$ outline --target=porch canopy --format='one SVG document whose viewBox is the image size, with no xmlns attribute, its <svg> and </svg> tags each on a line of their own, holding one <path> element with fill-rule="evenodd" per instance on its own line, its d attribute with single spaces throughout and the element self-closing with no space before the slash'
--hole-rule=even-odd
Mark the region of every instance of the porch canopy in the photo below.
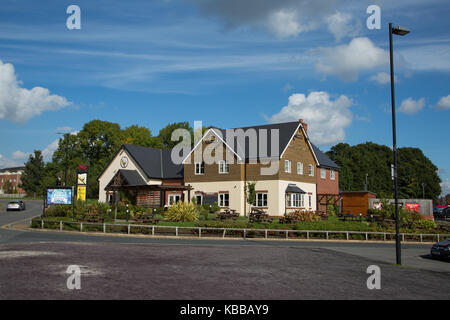
<svg viewBox="0 0 450 320">
<path fill-rule="evenodd" d="M 296 185 L 294 184 L 289 184 L 286 189 L 285 193 L 288 194 L 297 193 L 302 194 L 306 194 L 306 192 L 304 191 Z"/>
<path fill-rule="evenodd" d="M 173 184 L 147 184 L 140 174 L 135 170 L 129 170 L 119 169 L 105 188 L 105 191 L 110 191 L 114 192 L 123 191 L 127 190 L 137 192 L 141 190 L 150 191 L 158 191 L 162 194 L 160 197 L 161 201 L 160 205 L 163 206 L 166 204 L 165 195 L 167 191 L 188 191 L 188 199 L 190 199 L 190 192 L 193 188 L 189 185 Z"/>
</svg>

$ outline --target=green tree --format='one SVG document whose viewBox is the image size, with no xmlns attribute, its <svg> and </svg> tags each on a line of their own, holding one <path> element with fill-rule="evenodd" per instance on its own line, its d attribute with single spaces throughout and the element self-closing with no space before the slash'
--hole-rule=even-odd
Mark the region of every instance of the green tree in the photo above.
<svg viewBox="0 0 450 320">
<path fill-rule="evenodd" d="M 177 122 L 179 123 L 175 123 L 169 124 L 165 127 L 160 130 L 159 133 L 158 137 L 162 142 L 164 148 L 172 148 L 176 146 L 181 140 L 177 141 L 172 141 L 172 134 L 175 130 L 180 128 L 185 129 L 189 131 L 191 136 L 191 145 L 193 141 L 193 130 L 190 126 L 188 122 Z"/>
<path fill-rule="evenodd" d="M 369 142 L 352 146 L 342 143 L 333 146 L 327 155 L 340 166 L 341 170 L 339 176 L 340 188 L 344 191 L 357 191 L 364 190 L 365 184 L 365 177 L 368 173 L 368 190 L 377 193 L 378 197 L 392 198 L 393 194 L 393 182 L 391 176 L 391 165 L 393 161 L 392 151 L 389 147 Z M 419 148 L 398 148 L 398 174 L 399 198 L 422 198 L 422 183 L 425 183 L 425 197 L 437 201 L 439 195 L 441 191 L 440 186 L 441 181 L 437 173 L 437 168 L 423 153 Z"/>
<path fill-rule="evenodd" d="M 121 142 L 124 144 L 131 144 L 136 145 L 153 148 L 164 148 L 164 145 L 161 139 L 157 137 L 153 137 L 151 133 L 150 129 L 136 125 L 131 126 L 122 131 L 122 135 Z"/>
<path fill-rule="evenodd" d="M 33 196 L 39 195 L 43 193 L 42 185 L 44 174 L 44 163 L 42 153 L 40 150 L 35 150 L 34 153 L 30 155 L 28 160 L 25 164 L 25 168 L 23 173 L 21 177 L 21 183 L 19 187 L 25 190 L 27 194 L 33 194 Z"/>
</svg>

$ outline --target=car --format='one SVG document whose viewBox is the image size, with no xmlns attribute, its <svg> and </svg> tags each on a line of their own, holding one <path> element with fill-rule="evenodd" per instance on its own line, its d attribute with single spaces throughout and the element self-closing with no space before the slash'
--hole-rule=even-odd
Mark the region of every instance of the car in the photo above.
<svg viewBox="0 0 450 320">
<path fill-rule="evenodd" d="M 16 210 L 20 211 L 25 210 L 25 203 L 21 200 L 12 200 L 14 201 L 10 201 L 7 206 L 7 211 Z"/>
<path fill-rule="evenodd" d="M 449 238 L 445 240 L 434 244 L 433 245 L 431 249 L 431 257 L 435 259 L 439 258 L 440 259 L 450 259 L 450 238 Z"/>
<path fill-rule="evenodd" d="M 438 220 L 446 220 L 450 219 L 450 207 L 445 207 L 438 211 L 433 213 L 435 219 Z"/>
</svg>

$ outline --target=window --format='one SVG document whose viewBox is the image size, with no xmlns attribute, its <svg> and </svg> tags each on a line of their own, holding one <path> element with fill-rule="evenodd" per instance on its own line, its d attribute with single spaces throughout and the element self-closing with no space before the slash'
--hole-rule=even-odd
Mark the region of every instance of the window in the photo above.
<svg viewBox="0 0 450 320">
<path fill-rule="evenodd" d="M 303 163 L 299 162 L 297 162 L 297 174 L 302 175 L 303 173 Z"/>
<path fill-rule="evenodd" d="M 204 174 L 204 162 L 197 162 L 199 163 L 195 163 L 195 174 L 198 175 Z"/>
<path fill-rule="evenodd" d="M 268 194 L 266 193 L 262 193 L 262 192 L 260 193 L 256 193 L 256 206 L 259 207 L 267 207 L 268 205 Z"/>
<path fill-rule="evenodd" d="M 322 179 L 326 179 L 326 169 L 325 168 L 321 168 L 321 177 Z"/>
<path fill-rule="evenodd" d="M 202 205 L 203 203 L 203 195 L 199 194 L 200 195 L 196 195 L 196 204 L 198 205 Z"/>
<path fill-rule="evenodd" d="M 330 171 L 330 178 L 331 180 L 335 180 L 335 172 L 332 168 Z"/>
<path fill-rule="evenodd" d="M 220 160 L 219 163 L 219 172 L 220 174 L 229 173 L 229 161 L 227 160 Z"/>
<path fill-rule="evenodd" d="M 178 194 L 169 194 L 168 197 L 168 205 L 170 206 L 181 200 L 181 196 Z"/>
<path fill-rule="evenodd" d="M 308 169 L 309 176 L 314 176 L 314 170 L 313 165 L 309 164 Z"/>
<path fill-rule="evenodd" d="M 312 206 L 312 197 L 310 194 L 308 197 L 309 208 L 313 207 Z"/>
<path fill-rule="evenodd" d="M 219 202 L 219 206 L 222 207 L 228 207 L 229 205 L 229 193 L 219 193 L 218 197 Z"/>
<path fill-rule="evenodd" d="M 299 193 L 294 193 L 292 194 L 291 194 L 289 206 L 292 207 L 304 207 L 304 195 Z"/>
<path fill-rule="evenodd" d="M 290 173 L 291 171 L 291 161 L 289 160 L 285 160 L 285 171 L 286 173 Z"/>
</svg>

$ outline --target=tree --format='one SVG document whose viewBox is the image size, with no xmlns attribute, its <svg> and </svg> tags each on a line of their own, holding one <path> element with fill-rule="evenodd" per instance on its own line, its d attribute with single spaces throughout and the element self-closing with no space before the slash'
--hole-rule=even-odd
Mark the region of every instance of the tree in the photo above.
<svg viewBox="0 0 450 320">
<path fill-rule="evenodd" d="M 327 155 L 340 166 L 339 184 L 342 191 L 357 191 L 364 190 L 365 175 L 368 174 L 368 189 L 376 193 L 380 197 L 393 198 L 393 183 L 391 175 L 391 165 L 393 161 L 392 151 L 389 147 L 369 142 L 352 146 L 341 143 L 333 146 Z M 440 186 L 440 179 L 437 173 L 437 167 L 423 153 L 419 148 L 398 148 L 398 176 L 399 198 L 422 198 L 422 183 L 425 183 L 425 198 L 432 199 L 436 202 L 441 191 Z"/>
<path fill-rule="evenodd" d="M 21 177 L 21 183 L 19 187 L 25 190 L 27 194 L 32 194 L 36 197 L 36 194 L 42 194 L 43 190 L 42 185 L 44 174 L 44 163 L 42 153 L 40 150 L 35 150 L 33 154 L 30 155 L 28 160 L 25 164 L 25 168 L 23 173 Z"/>
<path fill-rule="evenodd" d="M 122 137 L 121 139 L 123 144 L 131 144 L 136 145 L 153 148 L 163 148 L 164 146 L 161 140 L 156 137 L 152 137 L 151 131 L 145 127 L 141 127 L 137 125 L 133 125 L 129 127 L 122 131 Z"/>
<path fill-rule="evenodd" d="M 193 130 L 190 126 L 188 122 L 177 122 L 179 123 L 175 123 L 169 124 L 165 127 L 160 130 L 159 133 L 158 137 L 162 142 L 164 148 L 172 148 L 176 146 L 180 141 L 173 141 L 171 140 L 173 131 L 180 128 L 185 129 L 189 131 L 191 135 L 191 145 L 193 141 Z"/>
</svg>

